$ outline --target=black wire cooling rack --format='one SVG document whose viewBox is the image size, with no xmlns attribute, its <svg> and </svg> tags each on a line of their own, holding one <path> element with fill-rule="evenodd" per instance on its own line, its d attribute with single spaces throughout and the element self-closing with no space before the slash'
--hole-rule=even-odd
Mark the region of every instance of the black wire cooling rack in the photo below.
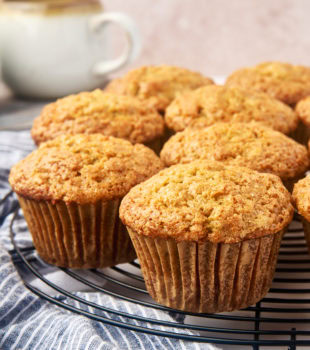
<svg viewBox="0 0 310 350">
<path fill-rule="evenodd" d="M 198 314 L 181 312 L 164 307 L 154 302 L 149 296 L 145 288 L 139 265 L 136 261 L 106 269 L 98 270 L 92 269 L 87 271 L 58 268 L 44 263 L 37 255 L 34 247 L 23 248 L 18 246 L 15 235 L 14 223 L 18 214 L 17 209 L 10 225 L 10 233 L 14 248 L 11 252 L 12 259 L 27 287 L 34 293 L 56 305 L 94 320 L 114 326 L 154 335 L 181 339 L 194 342 L 207 342 L 221 345 L 226 349 L 240 348 L 257 349 L 267 349 L 274 347 L 293 350 L 300 347 L 307 349 L 310 344 L 310 260 L 305 243 L 301 223 L 296 215 L 283 239 L 276 272 L 272 287 L 267 296 L 254 306 L 235 312 L 215 314 Z M 165 321 L 145 317 L 113 308 L 105 307 L 73 293 L 51 279 L 51 273 L 56 271 L 77 282 L 82 290 L 101 292 L 127 302 L 141 305 L 168 313 L 173 321 Z M 60 296 L 64 296 L 74 303 L 69 303 L 62 300 Z"/>
</svg>

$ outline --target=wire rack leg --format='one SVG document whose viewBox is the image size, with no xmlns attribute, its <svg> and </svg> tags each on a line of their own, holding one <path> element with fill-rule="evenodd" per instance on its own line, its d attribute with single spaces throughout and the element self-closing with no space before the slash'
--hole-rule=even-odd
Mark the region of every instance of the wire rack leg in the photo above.
<svg viewBox="0 0 310 350">
<path fill-rule="evenodd" d="M 258 302 L 256 305 L 258 309 L 256 310 L 255 315 L 256 320 L 255 323 L 255 331 L 258 331 L 260 326 L 259 320 L 260 316 L 260 312 L 261 302 Z M 259 334 L 257 333 L 255 333 L 254 336 L 255 341 L 258 341 L 259 339 Z M 254 346 L 253 344 L 253 350 L 259 350 L 259 345 L 255 344 Z"/>
<path fill-rule="evenodd" d="M 295 344 L 296 338 L 296 333 L 295 335 L 296 328 L 292 328 L 292 332 L 291 337 L 292 344 L 289 346 L 288 350 L 296 350 L 296 342 Z"/>
</svg>

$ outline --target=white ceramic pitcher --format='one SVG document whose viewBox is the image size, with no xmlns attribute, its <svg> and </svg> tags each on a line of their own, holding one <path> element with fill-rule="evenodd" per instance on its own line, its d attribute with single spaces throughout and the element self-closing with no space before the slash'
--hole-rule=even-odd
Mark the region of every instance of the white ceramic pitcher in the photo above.
<svg viewBox="0 0 310 350">
<path fill-rule="evenodd" d="M 2 66 L 2 79 L 13 91 L 19 95 L 38 98 L 54 98 L 86 90 L 91 90 L 102 85 L 106 80 L 108 74 L 122 67 L 135 58 L 140 50 L 140 42 L 137 28 L 134 22 L 126 15 L 119 13 L 106 13 L 98 0 L 39 0 L 23 1 L 7 0 L 0 4 L 0 59 Z M 111 49 L 110 44 L 113 39 L 106 28 L 109 23 L 114 23 L 122 27 L 126 34 L 127 44 L 122 54 L 115 59 L 111 59 Z"/>
</svg>

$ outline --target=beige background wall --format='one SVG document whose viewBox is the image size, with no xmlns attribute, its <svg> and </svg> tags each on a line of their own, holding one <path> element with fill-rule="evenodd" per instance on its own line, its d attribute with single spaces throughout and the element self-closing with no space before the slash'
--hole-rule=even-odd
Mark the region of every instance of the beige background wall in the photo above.
<svg viewBox="0 0 310 350">
<path fill-rule="evenodd" d="M 242 66 L 253 65 L 259 62 L 269 60 L 279 60 L 299 64 L 310 65 L 310 0 L 102 0 L 107 11 L 119 11 L 130 15 L 138 25 L 142 39 L 142 50 L 140 56 L 132 64 L 115 75 L 120 75 L 127 70 L 142 65 L 167 63 L 187 67 L 191 69 L 200 71 L 209 76 L 223 76 Z M 110 28 L 115 55 L 120 52 L 125 40 L 120 30 Z M 9 92 L 0 81 L 0 99 L 8 96 Z"/>
<path fill-rule="evenodd" d="M 136 21 L 140 29 L 143 41 L 143 48 L 139 59 L 132 65 L 168 63 L 179 65 L 198 70 L 210 75 L 224 75 L 241 66 L 252 65 L 258 62 L 268 60 L 279 60 L 310 65 L 310 0 L 102 0 L 107 10 L 120 11 L 127 13 Z M 116 40 L 115 46 L 120 47 L 120 40 Z"/>
</svg>

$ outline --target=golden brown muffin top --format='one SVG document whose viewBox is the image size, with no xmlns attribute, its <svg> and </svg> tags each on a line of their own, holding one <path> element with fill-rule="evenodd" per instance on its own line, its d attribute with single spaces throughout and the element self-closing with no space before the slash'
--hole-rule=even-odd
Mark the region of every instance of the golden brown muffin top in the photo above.
<svg viewBox="0 0 310 350">
<path fill-rule="evenodd" d="M 163 65 L 157 66 L 144 66 L 128 72 L 124 77 L 114 80 L 106 87 L 106 91 L 126 95 L 134 96 L 147 101 L 148 104 L 154 107 L 161 112 L 163 112 L 170 102 L 175 98 L 178 93 L 192 90 L 201 87 L 201 86 L 213 84 L 213 81 L 209 78 L 202 76 L 200 73 L 191 71 L 187 69 L 173 66 Z"/>
<path fill-rule="evenodd" d="M 243 68 L 236 71 L 229 76 L 226 82 L 226 85 L 233 86 L 264 92 L 271 96 L 280 100 L 289 105 L 294 105 L 304 97 L 310 94 L 310 68 L 308 67 L 279 62 L 265 62 L 253 67 Z"/>
<path fill-rule="evenodd" d="M 246 90 L 238 88 L 231 88 L 224 86 L 206 86 L 179 96 L 170 104 L 166 111 L 165 118 L 167 126 L 175 131 L 181 131 L 190 126 L 199 128 L 209 126 L 217 122 L 246 122 L 255 121 L 287 134 L 296 129 L 299 120 L 291 108 L 277 100 L 270 97 L 264 93 L 256 92 L 250 92 Z"/>
<path fill-rule="evenodd" d="M 292 218 L 294 209 L 291 203 L 291 196 L 281 182 L 279 177 L 271 174 L 259 173 L 251 169 L 239 167 L 229 167 L 217 162 L 203 161 L 197 161 L 187 164 L 179 164 L 163 170 L 146 181 L 132 188 L 122 201 L 120 209 L 120 216 L 124 224 L 138 233 L 146 236 L 172 238 L 181 241 L 208 241 L 216 243 L 235 243 L 246 240 L 276 233 L 288 225 Z"/>
<path fill-rule="evenodd" d="M 31 133 L 34 140 L 38 144 L 64 134 L 72 134 L 83 133 L 87 134 L 100 133 L 108 136 L 112 136 L 126 139 L 133 143 L 142 143 L 150 141 L 159 137 L 163 134 L 164 128 L 164 123 L 161 117 L 154 108 L 149 107 L 146 103 L 130 96 L 121 96 L 109 93 L 106 93 L 98 89 L 91 92 L 84 92 L 62 98 L 53 103 L 47 105 L 42 111 L 40 115 L 34 121 Z"/>
<path fill-rule="evenodd" d="M 293 199 L 295 203 L 295 205 L 299 213 L 308 221 L 310 221 L 310 177 L 308 174 L 308 176 L 300 180 L 294 185 L 293 194 Z"/>
<path fill-rule="evenodd" d="M 82 134 L 72 135 L 64 135 L 40 145 L 40 147 L 18 163 L 10 171 L 9 182 L 15 192 L 26 197 L 37 200 L 49 200 L 53 201 L 62 200 L 66 202 L 91 203 L 101 200 L 108 200 L 122 197 L 135 185 L 145 180 L 160 170 L 163 166 L 161 161 L 152 150 L 141 144 L 133 145 L 128 141 L 99 134 L 86 135 Z"/>
<path fill-rule="evenodd" d="M 297 115 L 300 118 L 303 123 L 309 127 L 310 127 L 310 96 L 308 97 L 307 97 L 298 102 L 295 108 Z"/>
<path fill-rule="evenodd" d="M 212 160 L 219 161 L 226 165 L 249 167 L 250 168 L 257 171 L 271 173 L 279 176 L 283 179 L 289 179 L 304 173 L 308 169 L 309 165 L 308 152 L 305 146 L 298 143 L 281 133 L 257 123 L 217 123 L 207 128 L 201 129 L 187 129 L 172 136 L 164 146 L 161 152 L 161 158 L 167 166 L 182 163 L 187 163 L 197 160 Z"/>
</svg>

